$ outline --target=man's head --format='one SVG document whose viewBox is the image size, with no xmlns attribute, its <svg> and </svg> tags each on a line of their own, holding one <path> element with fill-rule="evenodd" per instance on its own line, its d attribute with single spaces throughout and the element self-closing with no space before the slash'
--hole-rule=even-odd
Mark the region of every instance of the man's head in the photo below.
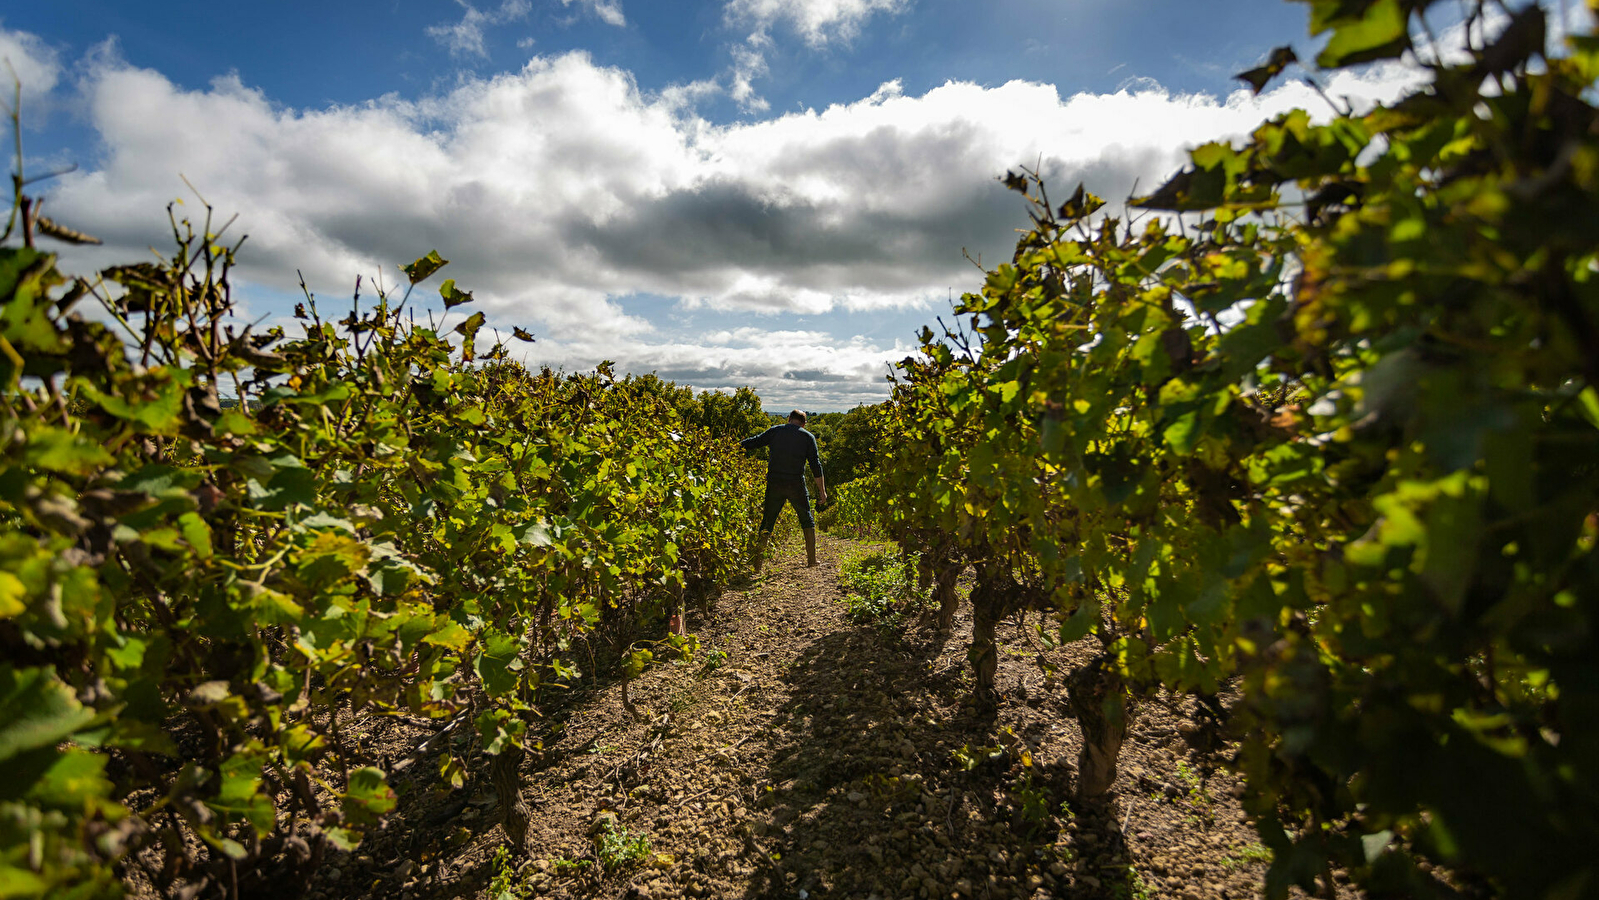
<svg viewBox="0 0 1599 900">
<path fill-rule="evenodd" d="M 800 410 L 796 409 L 790 412 L 788 418 L 788 422 L 803 427 L 807 421 L 806 413 Z"/>
</svg>

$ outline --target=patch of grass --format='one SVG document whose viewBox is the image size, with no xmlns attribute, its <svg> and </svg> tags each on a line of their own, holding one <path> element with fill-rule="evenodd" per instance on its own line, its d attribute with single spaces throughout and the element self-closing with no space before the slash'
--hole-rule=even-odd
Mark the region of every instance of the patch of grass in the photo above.
<svg viewBox="0 0 1599 900">
<path fill-rule="evenodd" d="M 1190 814 L 1184 819 L 1190 827 L 1208 827 L 1213 824 L 1215 800 L 1200 775 L 1185 761 L 1179 761 L 1176 770 L 1176 780 L 1180 786 L 1181 796 Z"/>
<path fill-rule="evenodd" d="M 596 854 L 605 872 L 612 872 L 629 865 L 642 862 L 648 859 L 651 853 L 651 844 L 648 834 L 631 832 L 613 817 L 606 815 L 596 821 L 594 833 Z"/>
<path fill-rule="evenodd" d="M 1180 760 L 1177 765 L 1176 777 L 1185 789 L 1190 801 L 1197 804 L 1209 805 L 1213 802 L 1213 798 L 1205 787 L 1202 780 L 1186 760 Z"/>
<path fill-rule="evenodd" d="M 879 621 L 891 624 L 899 622 L 907 608 L 926 600 L 926 592 L 916 588 L 916 571 L 917 555 L 902 553 L 887 545 L 877 545 L 849 555 L 841 562 L 839 580 L 848 593 L 844 599 L 850 619 L 858 624 Z"/>
<path fill-rule="evenodd" d="M 1221 865 L 1228 871 L 1233 871 L 1253 863 L 1269 863 L 1273 858 L 1273 854 L 1270 849 L 1259 843 L 1252 843 L 1243 847 L 1234 854 L 1230 854 L 1221 860 Z"/>
<path fill-rule="evenodd" d="M 878 799 L 892 802 L 912 799 L 920 795 L 919 782 L 874 771 L 858 782 L 859 786 Z"/>
</svg>

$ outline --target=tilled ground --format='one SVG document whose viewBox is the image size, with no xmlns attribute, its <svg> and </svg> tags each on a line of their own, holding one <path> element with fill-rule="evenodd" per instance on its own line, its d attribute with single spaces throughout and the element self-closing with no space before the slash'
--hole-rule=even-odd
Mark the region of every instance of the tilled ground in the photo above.
<svg viewBox="0 0 1599 900">
<path fill-rule="evenodd" d="M 1121 757 L 1120 781 L 1104 809 L 1075 809 L 1066 802 L 1080 737 L 1058 686 L 1045 683 L 1038 655 L 1065 670 L 1091 652 L 1086 644 L 1045 652 L 1031 641 L 1032 621 L 1002 626 L 998 709 L 984 713 L 972 705 L 965 653 L 971 621 L 964 607 L 953 634 L 941 637 L 925 622 L 852 624 L 837 579 L 839 561 L 859 545 L 821 535 L 819 567 L 805 568 L 799 547 L 784 546 L 762 581 L 724 596 L 709 614 L 689 617 L 702 648 L 691 665 L 657 664 L 631 685 L 635 716 L 623 709 L 620 685 L 600 686 L 573 700 L 525 771 L 525 792 L 534 809 L 531 859 L 508 857 L 485 776 L 454 792 L 429 787 L 430 773 L 420 773 L 388 829 L 371 837 L 357 854 L 328 859 L 312 881 L 312 900 L 373 896 L 394 897 L 713 898 L 1202 898 L 1252 897 L 1258 894 L 1266 856 L 1233 797 L 1237 782 L 1189 744 L 1204 735 L 1191 724 L 1192 700 L 1143 702 Z M 415 741 L 415 732 L 373 738 Z"/>
</svg>

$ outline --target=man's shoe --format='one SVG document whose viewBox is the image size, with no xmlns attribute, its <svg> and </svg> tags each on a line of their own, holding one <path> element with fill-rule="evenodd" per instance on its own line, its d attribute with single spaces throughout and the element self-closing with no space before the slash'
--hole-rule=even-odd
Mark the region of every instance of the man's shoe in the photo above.
<svg viewBox="0 0 1599 900">
<path fill-rule="evenodd" d="M 816 534 L 815 529 L 804 529 L 804 534 L 808 559 L 807 566 L 813 567 L 818 566 L 816 552 Z"/>
</svg>

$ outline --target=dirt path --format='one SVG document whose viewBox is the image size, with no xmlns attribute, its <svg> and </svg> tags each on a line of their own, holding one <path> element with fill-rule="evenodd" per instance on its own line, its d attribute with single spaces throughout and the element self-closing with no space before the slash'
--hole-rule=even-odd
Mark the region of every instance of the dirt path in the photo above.
<svg viewBox="0 0 1599 900">
<path fill-rule="evenodd" d="M 526 794 L 534 809 L 531 860 L 495 856 L 504 841 L 484 778 L 454 792 L 418 784 L 406 796 L 394 824 L 351 857 L 332 860 L 317 874 L 312 898 L 380 896 L 417 900 L 436 897 L 671 898 L 1044 898 L 1049 897 L 1242 898 L 1257 895 L 1265 857 L 1231 795 L 1235 782 L 1190 745 L 1192 701 L 1144 703 L 1126 748 L 1115 798 L 1109 810 L 1073 809 L 1065 804 L 1078 737 L 1058 684 L 1045 681 L 1030 634 L 1035 621 L 1001 627 L 1000 709 L 985 714 L 970 705 L 965 650 L 971 619 L 963 606 L 954 634 L 942 639 L 924 622 L 854 624 L 848 618 L 837 579 L 839 562 L 858 545 L 821 535 L 819 567 L 805 568 L 800 547 L 783 546 L 763 579 L 688 620 L 702 647 L 693 664 L 656 663 L 631 686 L 637 717 L 623 710 L 619 684 L 596 688 L 560 714 L 560 728 L 525 767 Z M 1068 647 L 1043 656 L 1064 668 L 1088 648 Z"/>
</svg>

